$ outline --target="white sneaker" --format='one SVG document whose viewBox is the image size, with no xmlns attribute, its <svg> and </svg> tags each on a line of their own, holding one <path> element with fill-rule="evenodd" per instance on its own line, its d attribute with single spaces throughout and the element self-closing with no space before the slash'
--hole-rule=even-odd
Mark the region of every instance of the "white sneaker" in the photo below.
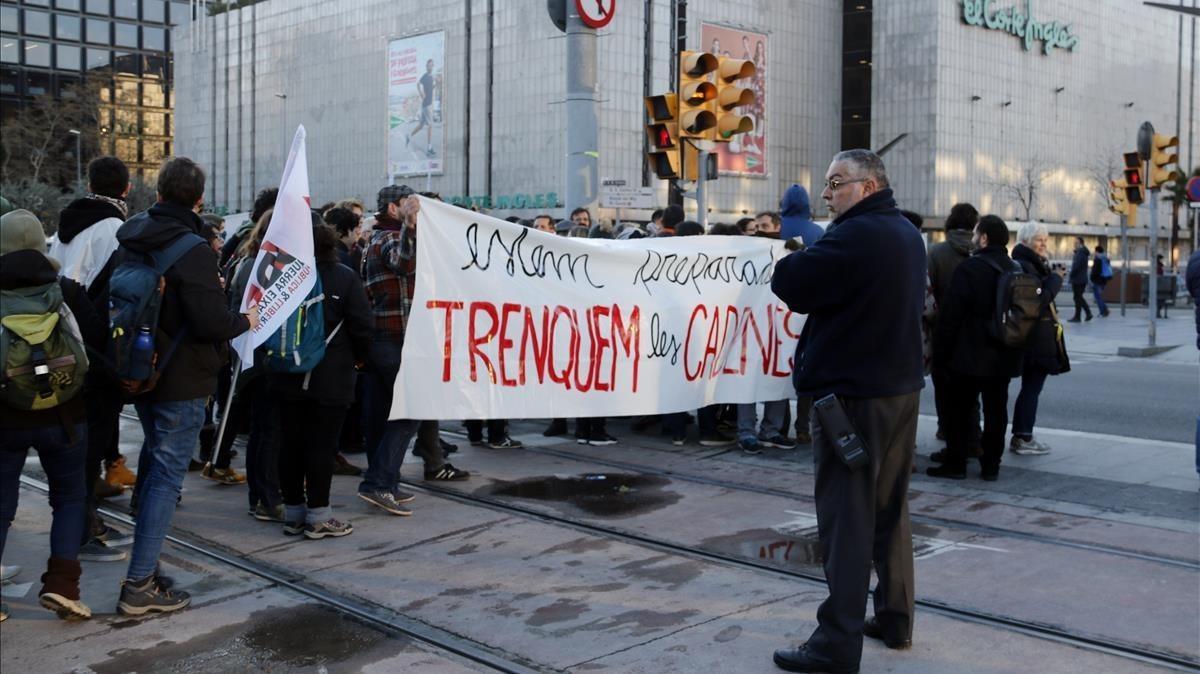
<svg viewBox="0 0 1200 674">
<path fill-rule="evenodd" d="M 15 577 L 20 573 L 21 567 L 17 565 L 0 565 L 0 581 L 6 582 Z"/>
<path fill-rule="evenodd" d="M 1013 437 L 1010 444 L 1010 451 L 1019 455 L 1044 455 L 1050 453 L 1050 447 L 1033 439 L 1025 440 L 1015 437 Z"/>
</svg>

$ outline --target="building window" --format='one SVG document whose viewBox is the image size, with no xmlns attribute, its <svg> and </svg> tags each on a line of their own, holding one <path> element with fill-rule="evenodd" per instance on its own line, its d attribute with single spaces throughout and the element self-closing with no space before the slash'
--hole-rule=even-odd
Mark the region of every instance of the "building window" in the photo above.
<svg viewBox="0 0 1200 674">
<path fill-rule="evenodd" d="M 86 51 L 86 67 L 88 70 L 110 66 L 110 53 L 106 50 L 88 48 Z"/>
<path fill-rule="evenodd" d="M 105 21 L 94 19 L 86 19 L 86 38 L 89 43 L 106 45 L 111 44 L 110 29 L 110 24 Z"/>
<path fill-rule="evenodd" d="M 138 76 L 140 75 L 140 59 L 139 55 L 126 52 L 115 51 L 113 61 L 114 71 L 127 74 Z"/>
<path fill-rule="evenodd" d="M 110 9 L 109 0 L 86 0 L 85 8 L 88 13 L 110 16 Z"/>
<path fill-rule="evenodd" d="M 81 21 L 79 17 L 59 14 L 55 16 L 55 36 L 59 39 L 78 41 L 81 37 Z"/>
<path fill-rule="evenodd" d="M 19 63 L 19 55 L 18 40 L 15 38 L 2 38 L 0 41 L 0 62 L 9 63 Z"/>
<path fill-rule="evenodd" d="M 123 18 L 138 19 L 138 0 L 114 0 L 115 16 Z"/>
<path fill-rule="evenodd" d="M 18 33 L 18 8 L 6 5 L 0 7 L 0 31 L 11 33 Z"/>
<path fill-rule="evenodd" d="M 26 71 L 26 94 L 30 96 L 36 96 L 45 94 L 51 90 L 51 78 L 49 73 L 33 71 Z"/>
<path fill-rule="evenodd" d="M 61 74 L 56 76 L 56 85 L 57 97 L 65 99 L 73 99 L 78 97 L 77 89 L 80 82 L 79 78 L 75 77 L 67 76 Z"/>
<path fill-rule="evenodd" d="M 24 4 L 29 5 L 34 5 L 41 6 L 45 7 L 49 5 L 49 0 L 24 0 Z"/>
<path fill-rule="evenodd" d="M 23 42 L 24 52 L 24 65 L 49 68 L 51 64 L 50 49 L 50 45 L 45 42 L 27 40 Z"/>
<path fill-rule="evenodd" d="M 55 7 L 61 9 L 78 11 L 80 8 L 80 0 L 55 0 Z"/>
<path fill-rule="evenodd" d="M 19 94 L 21 86 L 21 71 L 13 68 L 2 68 L 0 71 L 0 93 L 9 94 Z"/>
<path fill-rule="evenodd" d="M 871 140 L 870 122 L 872 109 L 871 96 L 872 25 L 873 21 L 872 0 L 844 0 L 842 71 L 842 104 L 841 149 L 869 148 Z"/>
<path fill-rule="evenodd" d="M 142 9 L 142 20 L 150 22 L 166 23 L 166 12 L 164 0 L 143 0 Z"/>
<path fill-rule="evenodd" d="M 29 10 L 24 10 L 24 34 L 45 37 L 50 37 L 50 16 L 48 12 Z"/>
<path fill-rule="evenodd" d="M 143 48 L 149 50 L 162 51 L 166 51 L 165 33 L 165 29 L 147 26 L 143 26 L 142 29 Z"/>
<path fill-rule="evenodd" d="M 134 48 L 138 48 L 138 30 L 136 25 L 123 23 L 114 23 L 115 31 L 115 45 L 125 47 Z"/>
<path fill-rule="evenodd" d="M 143 112 L 142 132 L 147 135 L 162 136 L 167 134 L 166 119 L 166 114 L 159 112 Z"/>
<path fill-rule="evenodd" d="M 72 45 L 61 45 L 55 45 L 56 64 L 56 68 L 60 70 L 79 70 L 81 66 L 80 48 Z"/>
</svg>

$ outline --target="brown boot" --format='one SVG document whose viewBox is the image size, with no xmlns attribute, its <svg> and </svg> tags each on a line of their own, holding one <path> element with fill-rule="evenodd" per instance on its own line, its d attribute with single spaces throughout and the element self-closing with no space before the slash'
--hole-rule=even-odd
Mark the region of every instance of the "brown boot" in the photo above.
<svg viewBox="0 0 1200 674">
<path fill-rule="evenodd" d="M 92 614 L 89 608 L 80 601 L 79 584 L 81 573 L 80 563 L 76 560 L 68 560 L 57 558 L 49 558 L 47 565 L 47 570 L 41 577 L 43 585 L 38 597 L 42 606 L 55 612 L 62 620 L 80 620 L 90 618 Z"/>
</svg>

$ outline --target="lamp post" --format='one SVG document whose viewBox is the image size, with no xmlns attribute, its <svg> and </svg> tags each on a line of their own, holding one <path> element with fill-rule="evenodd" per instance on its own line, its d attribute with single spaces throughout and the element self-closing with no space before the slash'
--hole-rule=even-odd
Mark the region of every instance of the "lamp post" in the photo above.
<svg viewBox="0 0 1200 674">
<path fill-rule="evenodd" d="M 81 150 L 81 131 L 76 129 L 71 129 L 67 132 L 75 136 L 76 146 L 76 162 L 77 166 L 76 175 L 76 186 L 75 188 L 77 197 L 82 186 Z"/>
<path fill-rule="evenodd" d="M 285 163 L 289 152 L 289 144 L 290 136 L 288 132 L 287 117 L 287 99 L 288 97 L 286 93 L 277 92 L 273 95 L 281 101 L 282 113 L 281 117 L 283 122 L 283 130 L 285 142 L 284 147 L 284 159 Z"/>
</svg>

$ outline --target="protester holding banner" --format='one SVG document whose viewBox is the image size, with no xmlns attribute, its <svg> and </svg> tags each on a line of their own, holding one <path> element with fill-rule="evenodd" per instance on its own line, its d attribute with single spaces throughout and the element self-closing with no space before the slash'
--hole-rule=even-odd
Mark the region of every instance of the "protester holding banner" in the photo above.
<svg viewBox="0 0 1200 674">
<path fill-rule="evenodd" d="M 793 378 L 797 394 L 816 398 L 812 432 L 816 473 L 815 500 L 829 596 L 817 610 L 818 627 L 803 646 L 775 651 L 774 663 L 789 671 L 858 671 L 864 634 L 881 639 L 893 649 L 911 644 L 914 591 L 912 545 L 907 496 L 923 377 L 921 319 L 925 293 L 925 245 L 920 235 L 898 210 L 881 158 L 868 150 L 850 150 L 836 154 L 827 172 L 822 197 L 835 217 L 824 236 L 807 249 L 794 252 L 776 265 L 771 288 L 794 312 L 809 314 L 797 347 Z M 858 437 L 866 455 L 843 452 L 827 425 L 837 421 L 839 437 Z M 875 618 L 863 624 L 872 562 L 879 578 L 875 594 Z M 887 339 L 880 339 L 878 325 L 887 326 Z"/>
<path fill-rule="evenodd" d="M 355 396 L 356 367 L 367 362 L 373 318 L 362 283 L 357 274 L 338 261 L 337 234 L 327 225 L 315 224 L 313 231 L 315 260 L 324 298 L 321 302 L 325 343 L 323 355 L 312 370 L 302 373 L 269 373 L 270 394 L 280 401 L 280 416 L 283 442 L 279 453 L 279 472 L 286 515 L 283 530 L 286 535 L 302 535 L 310 539 L 344 536 L 352 532 L 353 527 L 334 518 L 329 503 L 330 488 L 343 420 Z M 319 215 L 312 218 L 319 224 Z"/>
<path fill-rule="evenodd" d="M 139 466 L 144 481 L 138 489 L 139 507 L 130 564 L 118 603 L 119 613 L 131 615 L 184 609 L 191 600 L 186 593 L 165 587 L 157 576 L 158 558 L 204 418 L 205 401 L 214 393 L 226 341 L 258 326 L 258 310 L 252 307 L 244 315 L 227 309 L 218 277 L 217 257 L 199 236 L 202 222 L 194 210 L 202 203 L 206 176 L 196 162 L 182 156 L 168 159 L 159 170 L 157 185 L 158 203 L 127 221 L 117 232 L 119 263 L 160 255 L 188 236 L 197 242 L 161 275 L 165 283 L 155 342 L 164 357 L 157 359 L 156 384 L 134 402 L 145 435 Z"/>
</svg>

